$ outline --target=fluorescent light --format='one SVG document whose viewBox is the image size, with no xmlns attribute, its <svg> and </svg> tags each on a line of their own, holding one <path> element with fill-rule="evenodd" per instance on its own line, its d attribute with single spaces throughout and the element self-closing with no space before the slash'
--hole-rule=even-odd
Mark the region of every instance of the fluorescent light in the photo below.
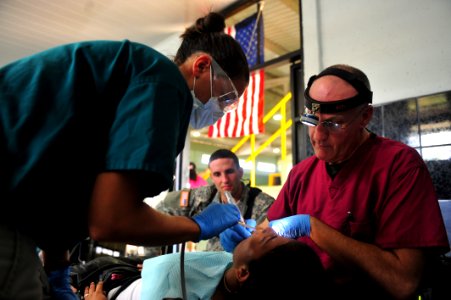
<svg viewBox="0 0 451 300">
<path fill-rule="evenodd" d="M 240 167 L 244 169 L 245 170 L 251 170 L 252 168 L 252 161 L 250 161 L 246 162 L 245 160 L 241 159 L 239 159 L 239 161 Z"/>
<path fill-rule="evenodd" d="M 191 136 L 196 137 L 200 137 L 201 135 L 202 134 L 198 131 L 193 131 L 195 130 L 191 131 Z"/>
<path fill-rule="evenodd" d="M 201 157 L 201 163 L 205 165 L 208 165 L 209 161 L 210 155 L 206 154 L 202 154 Z"/>
<path fill-rule="evenodd" d="M 272 163 L 258 162 L 257 165 L 257 170 L 263 172 L 269 173 L 273 173 L 276 172 L 276 165 Z"/>
</svg>

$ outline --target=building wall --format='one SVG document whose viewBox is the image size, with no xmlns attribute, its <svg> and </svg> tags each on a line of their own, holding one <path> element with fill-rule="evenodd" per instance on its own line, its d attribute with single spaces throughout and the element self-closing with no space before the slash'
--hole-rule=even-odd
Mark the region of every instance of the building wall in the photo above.
<svg viewBox="0 0 451 300">
<path fill-rule="evenodd" d="M 370 79 L 374 95 L 375 104 L 389 102 L 451 90 L 451 36 L 448 31 L 451 26 L 451 0 L 382 0 L 378 1 L 370 0 L 301 0 L 302 9 L 304 64 L 306 80 L 327 66 L 338 63 L 346 63 L 362 69 Z"/>
<path fill-rule="evenodd" d="M 442 93 L 424 97 L 415 97 L 399 101 L 374 106 L 373 118 L 368 128 L 376 134 L 400 141 L 414 148 L 419 152 L 426 164 L 430 173 L 439 199 L 451 199 L 451 186 L 450 182 L 451 174 L 451 93 Z M 433 125 L 445 123 L 442 127 Z"/>
</svg>

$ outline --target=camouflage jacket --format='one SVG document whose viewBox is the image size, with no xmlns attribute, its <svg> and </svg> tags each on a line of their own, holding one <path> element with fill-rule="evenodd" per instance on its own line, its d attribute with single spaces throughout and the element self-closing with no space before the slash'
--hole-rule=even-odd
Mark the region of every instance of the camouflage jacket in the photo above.
<svg viewBox="0 0 451 300">
<path fill-rule="evenodd" d="M 189 206 L 185 208 L 180 207 L 180 201 L 181 191 L 176 191 L 168 193 L 166 197 L 161 202 L 157 204 L 156 209 L 171 215 L 183 215 L 191 217 L 199 213 L 212 202 L 219 202 L 217 190 L 214 185 L 209 185 L 190 190 L 189 199 Z M 250 187 L 242 183 L 243 187 L 242 197 L 236 202 L 242 214 L 246 218 L 250 218 L 255 219 L 258 224 L 265 220 L 267 211 L 275 199 L 269 195 L 256 188 Z M 223 250 L 218 237 L 213 237 L 212 239 L 208 240 L 206 248 L 207 251 L 223 251 Z M 256 195 L 250 212 L 248 212 L 248 205 L 251 194 Z"/>
</svg>

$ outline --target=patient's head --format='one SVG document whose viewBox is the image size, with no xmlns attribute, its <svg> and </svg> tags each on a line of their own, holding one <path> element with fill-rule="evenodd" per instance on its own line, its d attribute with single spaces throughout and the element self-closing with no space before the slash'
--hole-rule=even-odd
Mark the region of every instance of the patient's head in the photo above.
<svg viewBox="0 0 451 300">
<path fill-rule="evenodd" d="M 241 242 L 236 248 L 234 252 L 234 266 L 241 277 L 240 297 L 244 299 L 322 299 L 326 296 L 322 292 L 327 292 L 329 281 L 318 256 L 308 245 L 295 240 L 289 239 L 279 236 L 270 227 L 262 230 L 256 230 L 251 237 Z"/>
</svg>

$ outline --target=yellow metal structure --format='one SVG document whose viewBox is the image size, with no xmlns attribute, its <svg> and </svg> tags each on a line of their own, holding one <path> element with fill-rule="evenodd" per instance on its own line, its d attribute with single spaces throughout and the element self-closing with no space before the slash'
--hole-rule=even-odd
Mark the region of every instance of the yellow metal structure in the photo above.
<svg viewBox="0 0 451 300">
<path fill-rule="evenodd" d="M 266 141 L 260 141 L 260 144 L 257 149 L 257 138 L 255 134 L 252 134 L 244 137 L 230 150 L 234 153 L 250 140 L 251 154 L 246 158 L 246 162 L 252 161 L 252 167 L 250 173 L 250 185 L 255 187 L 256 179 L 256 157 L 275 140 L 279 137 L 281 138 L 281 160 L 285 162 L 287 155 L 287 150 L 286 131 L 292 126 L 292 120 L 287 118 L 287 103 L 291 100 L 292 96 L 289 91 L 263 118 L 263 124 L 267 123 L 277 112 L 281 114 L 280 126 L 278 130 L 271 135 Z M 202 177 L 206 179 L 210 176 L 210 172 L 207 168 Z"/>
<path fill-rule="evenodd" d="M 256 157 L 266 148 L 271 145 L 272 142 L 279 137 L 281 138 L 281 160 L 284 162 L 287 156 L 287 152 L 286 131 L 290 128 L 292 124 L 292 120 L 290 119 L 287 120 L 286 108 L 288 101 L 290 101 L 292 97 L 291 93 L 289 92 L 264 116 L 263 121 L 264 124 L 268 122 L 278 111 L 281 115 L 280 125 L 279 129 L 270 136 L 266 141 L 262 141 L 259 147 L 255 148 L 257 143 L 255 134 L 243 137 L 230 151 L 235 152 L 239 149 L 250 139 L 251 147 L 251 154 L 246 158 L 246 162 L 252 161 L 252 166 L 250 174 L 250 182 L 251 186 L 255 186 L 256 180 Z"/>
</svg>

